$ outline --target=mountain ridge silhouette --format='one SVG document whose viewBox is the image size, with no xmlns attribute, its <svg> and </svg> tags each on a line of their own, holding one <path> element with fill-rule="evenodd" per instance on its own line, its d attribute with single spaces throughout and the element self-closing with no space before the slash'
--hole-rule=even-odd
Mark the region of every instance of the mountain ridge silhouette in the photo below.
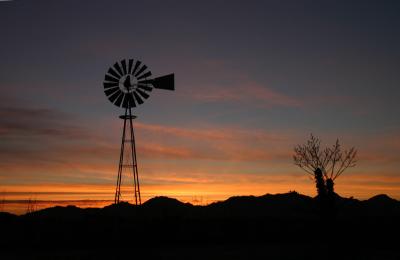
<svg viewBox="0 0 400 260">
<path fill-rule="evenodd" d="M 187 202 L 182 202 L 177 199 L 164 196 L 157 196 L 148 200 L 139 206 L 124 202 L 109 205 L 102 208 L 80 208 L 72 205 L 66 206 L 56 206 L 38 210 L 34 212 L 24 214 L 20 216 L 2 211 L 0 217 L 28 217 L 32 216 L 53 217 L 65 217 L 75 214 L 80 214 L 86 212 L 92 214 L 100 214 L 102 211 L 104 214 L 117 213 L 123 216 L 124 214 L 131 215 L 140 210 L 147 214 L 163 214 L 176 212 L 176 214 L 184 214 L 190 211 L 208 211 L 211 213 L 235 216 L 236 215 L 242 216 L 246 215 L 260 216 L 258 215 L 281 216 L 289 214 L 296 214 L 301 217 L 300 213 L 307 214 L 316 214 L 315 209 L 316 205 L 316 197 L 312 197 L 292 191 L 287 193 L 269 194 L 269 193 L 259 196 L 233 196 L 225 200 L 213 202 L 207 205 L 193 205 Z M 392 198 L 385 194 L 379 194 L 365 200 L 360 200 L 352 198 L 345 198 L 337 195 L 336 199 L 336 205 L 347 214 L 355 213 L 352 211 L 360 211 L 359 214 L 369 215 L 384 214 L 391 214 L 400 215 L 400 201 Z"/>
<path fill-rule="evenodd" d="M 198 206 L 182 202 L 176 199 L 161 196 L 153 198 L 138 206 L 124 202 L 107 206 L 103 208 L 80 208 L 73 206 L 47 208 L 19 216 L 7 213 L 0 213 L 0 246 L 12 256 L 16 247 L 45 253 L 50 248 L 62 258 L 65 252 L 75 252 L 80 256 L 89 250 L 100 259 L 115 259 L 113 254 L 120 248 L 139 248 L 138 254 L 144 258 L 160 259 L 163 250 L 170 252 L 172 258 L 182 255 L 182 250 L 186 250 L 188 256 L 181 259 L 192 259 L 200 253 L 198 259 L 210 258 L 203 254 L 215 254 L 215 259 L 230 259 L 231 252 L 236 252 L 240 259 L 247 259 L 248 247 L 253 248 L 255 256 L 265 256 L 264 247 L 274 251 L 277 256 L 281 256 L 280 249 L 291 248 L 309 248 L 303 256 L 308 259 L 316 259 L 315 254 L 325 254 L 325 251 L 340 240 L 341 246 L 337 252 L 330 252 L 337 257 L 327 259 L 343 259 L 343 251 L 357 252 L 359 259 L 375 259 L 370 257 L 372 250 L 375 255 L 381 256 L 382 249 L 392 257 L 387 259 L 399 259 L 400 254 L 396 237 L 400 232 L 400 202 L 385 195 L 378 195 L 366 200 L 359 200 L 352 198 L 343 198 L 338 195 L 335 199 L 335 215 L 328 218 L 320 212 L 318 199 L 295 192 L 278 194 L 267 194 L 260 196 L 235 196 L 223 201 L 214 202 L 204 206 Z M 294 259 L 300 251 L 285 252 L 289 259 Z M 100 255 L 98 249 L 110 248 L 109 255 Z M 130 257 L 130 250 L 120 252 Z M 21 259 L 25 259 L 30 256 L 22 254 Z M 51 256 L 50 259 L 60 258 Z"/>
</svg>

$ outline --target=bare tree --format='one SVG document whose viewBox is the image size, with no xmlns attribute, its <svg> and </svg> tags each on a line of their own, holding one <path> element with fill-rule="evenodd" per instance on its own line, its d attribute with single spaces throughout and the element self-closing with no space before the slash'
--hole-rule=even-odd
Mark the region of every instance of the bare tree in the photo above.
<svg viewBox="0 0 400 260">
<path fill-rule="evenodd" d="M 348 150 L 342 151 L 340 146 L 339 139 L 337 139 L 335 144 L 331 147 L 321 148 L 321 142 L 318 138 L 311 134 L 309 139 L 306 144 L 296 146 L 294 149 L 295 154 L 293 155 L 294 163 L 306 172 L 314 177 L 317 183 L 318 192 L 320 195 L 321 183 L 320 176 L 317 172 L 321 171 L 323 180 L 327 194 L 334 194 L 334 181 L 348 168 L 356 166 L 356 160 L 357 150 L 353 147 Z"/>
</svg>

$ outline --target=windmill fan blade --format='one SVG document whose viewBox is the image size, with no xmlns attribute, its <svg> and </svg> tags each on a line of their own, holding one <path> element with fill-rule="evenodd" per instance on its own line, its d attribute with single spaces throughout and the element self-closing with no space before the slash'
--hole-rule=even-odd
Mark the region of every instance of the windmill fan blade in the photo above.
<svg viewBox="0 0 400 260">
<path fill-rule="evenodd" d="M 117 78 L 115 78 L 111 76 L 106 74 L 105 76 L 105 80 L 108 81 L 116 83 L 120 82 L 119 81 L 119 79 Z"/>
<path fill-rule="evenodd" d="M 107 89 L 112 87 L 116 87 L 120 84 L 119 83 L 113 82 L 115 83 L 105 82 L 103 84 L 105 89 Z"/>
<path fill-rule="evenodd" d="M 122 69 L 121 68 L 118 62 L 117 61 L 114 65 L 114 67 L 120 75 L 121 77 L 123 74 Z"/>
<path fill-rule="evenodd" d="M 138 84 L 137 88 L 140 89 L 142 89 L 148 91 L 152 91 L 152 87 L 149 86 L 145 84 Z"/>
<path fill-rule="evenodd" d="M 171 90 L 171 91 L 175 90 L 174 85 L 174 74 L 171 74 L 167 75 L 155 78 L 152 83 L 154 87 L 155 88 L 167 90 Z"/>
<path fill-rule="evenodd" d="M 123 108 L 127 108 L 128 106 L 128 95 L 130 94 L 125 94 L 124 99 L 122 105 Z"/>
<path fill-rule="evenodd" d="M 134 68 L 131 74 L 134 75 L 135 75 L 136 70 L 137 70 L 141 63 L 141 61 L 136 61 L 135 67 Z"/>
<path fill-rule="evenodd" d="M 125 108 L 134 107 L 136 107 L 136 105 L 132 95 L 132 93 L 128 93 L 127 95 L 126 93 L 123 103 L 123 105 L 121 105 Z"/>
<path fill-rule="evenodd" d="M 145 92 L 138 88 L 136 90 L 140 95 L 146 99 L 150 96 Z"/>
<path fill-rule="evenodd" d="M 137 77 L 148 68 L 147 67 L 146 65 L 143 65 L 140 69 L 135 75 L 135 77 Z"/>
<path fill-rule="evenodd" d="M 120 89 L 117 87 L 113 87 L 115 88 L 110 88 L 105 90 L 104 93 L 105 91 L 106 96 L 110 96 L 111 95 Z"/>
<path fill-rule="evenodd" d="M 131 74 L 133 63 L 133 59 L 129 59 L 128 72 L 128 74 Z"/>
<path fill-rule="evenodd" d="M 115 78 L 119 79 L 120 77 L 121 76 L 117 74 L 119 73 L 115 72 L 112 68 L 109 68 L 108 73 L 115 77 Z"/>
<path fill-rule="evenodd" d="M 121 63 L 124 75 L 128 74 L 127 73 L 127 69 L 126 60 L 125 59 L 121 61 Z"/>
<path fill-rule="evenodd" d="M 139 104 L 143 104 L 143 101 L 139 95 L 135 92 L 133 92 L 133 93 L 135 97 L 135 98 Z"/>
<path fill-rule="evenodd" d="M 136 104 L 132 94 L 131 92 L 128 96 L 127 94 L 128 99 L 128 103 L 130 107 L 136 107 Z"/>
<path fill-rule="evenodd" d="M 125 95 L 123 92 L 120 92 L 120 94 L 116 100 L 114 104 L 119 107 L 120 107 L 122 102 Z"/>
<path fill-rule="evenodd" d="M 139 85 L 140 83 L 145 84 L 153 84 L 154 83 L 154 79 L 150 79 L 148 80 L 144 80 L 138 81 Z"/>
<path fill-rule="evenodd" d="M 139 79 L 150 77 L 152 75 L 151 71 L 149 71 L 137 78 L 137 80 L 141 80 Z"/>
<path fill-rule="evenodd" d="M 121 91 L 116 91 L 115 93 L 110 96 L 109 95 L 109 99 L 113 104 L 115 100 L 121 93 Z"/>
</svg>

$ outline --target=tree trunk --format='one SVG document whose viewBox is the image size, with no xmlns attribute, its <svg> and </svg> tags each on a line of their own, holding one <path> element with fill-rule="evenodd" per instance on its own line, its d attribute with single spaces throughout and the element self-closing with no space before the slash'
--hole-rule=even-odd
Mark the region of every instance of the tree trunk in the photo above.
<svg viewBox="0 0 400 260">
<path fill-rule="evenodd" d="M 330 178 L 329 177 L 326 181 L 326 188 L 327 194 L 326 205 L 328 212 L 328 218 L 331 220 L 335 218 L 336 214 L 336 207 L 335 203 L 336 199 L 336 195 L 334 191 L 334 181 Z"/>
<path fill-rule="evenodd" d="M 326 196 L 326 188 L 325 183 L 323 178 L 323 174 L 321 169 L 317 168 L 314 173 L 314 174 L 316 185 L 318 197 L 321 199 L 324 199 Z"/>
<path fill-rule="evenodd" d="M 333 196 L 334 194 L 334 181 L 330 178 L 326 180 L 326 189 L 328 196 Z"/>
</svg>

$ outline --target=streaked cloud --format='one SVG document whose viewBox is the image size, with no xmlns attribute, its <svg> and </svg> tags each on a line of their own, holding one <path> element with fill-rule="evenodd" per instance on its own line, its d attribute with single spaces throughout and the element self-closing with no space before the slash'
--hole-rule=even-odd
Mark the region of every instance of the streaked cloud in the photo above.
<svg viewBox="0 0 400 260">
<path fill-rule="evenodd" d="M 135 127 L 144 131 L 148 131 L 153 133 L 157 133 L 165 135 L 172 135 L 177 137 L 193 139 L 194 140 L 228 140 L 232 141 L 237 140 L 247 140 L 252 139 L 260 141 L 273 141 L 271 140 L 280 141 L 286 141 L 291 135 L 283 133 L 269 133 L 263 130 L 255 129 L 240 128 L 236 126 L 231 127 L 227 126 L 224 127 L 216 125 L 206 125 L 198 127 L 187 128 L 167 126 L 163 125 L 140 123 L 135 123 Z"/>
<path fill-rule="evenodd" d="M 26 137 L 35 136 L 56 137 L 75 138 L 87 138 L 91 135 L 81 127 L 72 124 L 73 118 L 62 112 L 46 108 L 13 107 L 5 106 L 0 105 L 0 135 L 4 138 L 8 136 L 22 136 Z"/>
<path fill-rule="evenodd" d="M 258 83 L 249 81 L 249 82 L 236 83 L 223 86 L 210 86 L 199 88 L 189 94 L 192 99 L 203 102 L 228 102 L 243 103 L 247 105 L 253 105 L 263 107 L 273 107 L 277 106 L 286 107 L 300 107 L 304 105 L 304 102 L 299 98 L 287 95 L 275 89 L 262 85 Z"/>
</svg>

